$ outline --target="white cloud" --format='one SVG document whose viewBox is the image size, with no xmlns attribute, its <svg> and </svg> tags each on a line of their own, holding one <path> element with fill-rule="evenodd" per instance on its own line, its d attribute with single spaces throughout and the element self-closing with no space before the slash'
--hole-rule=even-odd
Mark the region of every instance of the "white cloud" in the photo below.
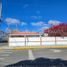
<svg viewBox="0 0 67 67">
<path fill-rule="evenodd" d="M 27 23 L 25 22 L 21 22 L 22 27 L 23 26 L 27 25 Z"/>
<path fill-rule="evenodd" d="M 39 21 L 41 22 L 31 23 L 32 26 L 43 26 L 48 25 L 44 23 L 46 22 Z"/>
<path fill-rule="evenodd" d="M 55 20 L 52 20 L 48 21 L 48 24 L 55 25 L 57 25 L 61 23 L 60 21 Z"/>
<path fill-rule="evenodd" d="M 42 32 L 45 32 L 43 31 L 50 28 L 48 26 L 44 26 L 38 29 Z"/>
<path fill-rule="evenodd" d="M 21 22 L 17 19 L 11 18 L 7 18 L 4 20 L 8 23 L 6 24 L 19 24 Z"/>
<path fill-rule="evenodd" d="M 8 28 L 6 28 L 6 32 L 9 33 L 13 32 L 12 31 L 12 29 Z"/>
<path fill-rule="evenodd" d="M 22 26 L 27 25 L 27 23 L 19 20 L 18 19 L 10 18 L 6 18 L 5 20 L 7 24 L 11 25 L 14 24 L 21 24 Z"/>
<path fill-rule="evenodd" d="M 45 30 L 50 28 L 47 26 L 45 26 L 41 28 L 41 30 Z"/>
</svg>

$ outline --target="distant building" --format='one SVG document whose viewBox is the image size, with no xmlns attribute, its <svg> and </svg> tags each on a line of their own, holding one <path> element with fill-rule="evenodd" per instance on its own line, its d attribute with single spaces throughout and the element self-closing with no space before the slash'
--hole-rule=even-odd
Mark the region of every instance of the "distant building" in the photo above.
<svg viewBox="0 0 67 67">
<path fill-rule="evenodd" d="M 13 37 L 26 37 L 24 36 L 28 37 L 33 36 L 31 37 L 35 36 L 33 37 L 37 36 L 36 37 L 40 35 L 38 32 L 23 32 L 15 31 L 11 33 L 10 36 Z"/>
<path fill-rule="evenodd" d="M 40 34 L 36 32 L 15 32 L 17 31 L 13 32 L 10 34 L 9 35 L 9 46 L 22 46 L 29 45 L 27 46 L 34 45 L 40 45 Z"/>
<path fill-rule="evenodd" d="M 2 41 L 7 42 L 8 40 L 8 34 L 0 30 L 0 42 L 4 42 Z"/>
<path fill-rule="evenodd" d="M 67 36 L 67 24 L 63 24 L 65 23 L 61 24 L 60 24 L 52 27 L 44 31 L 46 33 L 48 33 L 48 36 Z"/>
</svg>

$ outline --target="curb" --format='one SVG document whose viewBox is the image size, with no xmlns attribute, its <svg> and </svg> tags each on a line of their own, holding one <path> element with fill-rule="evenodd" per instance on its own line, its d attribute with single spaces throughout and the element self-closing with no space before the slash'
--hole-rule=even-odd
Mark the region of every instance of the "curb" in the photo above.
<svg viewBox="0 0 67 67">
<path fill-rule="evenodd" d="M 36 49 L 40 49 L 44 48 L 42 49 L 47 48 L 61 48 L 66 49 L 67 47 L 67 46 L 63 46 L 65 45 L 61 46 L 32 46 L 20 47 L 8 47 L 10 46 L 6 47 L 0 47 L 0 50 L 23 50 Z"/>
</svg>

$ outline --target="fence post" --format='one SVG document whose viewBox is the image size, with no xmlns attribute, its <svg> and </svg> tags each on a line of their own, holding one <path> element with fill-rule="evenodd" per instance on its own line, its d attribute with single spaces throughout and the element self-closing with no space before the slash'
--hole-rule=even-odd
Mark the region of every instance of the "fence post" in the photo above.
<svg viewBox="0 0 67 67">
<path fill-rule="evenodd" d="M 26 35 L 24 36 L 25 38 L 25 47 L 26 45 Z"/>
<path fill-rule="evenodd" d="M 55 37 L 55 46 L 56 44 L 56 35 Z"/>
<path fill-rule="evenodd" d="M 42 46 L 42 38 L 40 34 L 40 46 Z"/>
</svg>

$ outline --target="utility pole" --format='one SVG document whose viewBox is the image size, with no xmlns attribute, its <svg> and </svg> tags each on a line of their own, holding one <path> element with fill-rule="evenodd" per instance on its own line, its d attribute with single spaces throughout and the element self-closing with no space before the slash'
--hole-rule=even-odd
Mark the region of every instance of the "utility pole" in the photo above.
<svg viewBox="0 0 67 67">
<path fill-rule="evenodd" d="M 0 26 L 1 28 L 2 18 L 2 0 L 0 0 Z"/>
</svg>

